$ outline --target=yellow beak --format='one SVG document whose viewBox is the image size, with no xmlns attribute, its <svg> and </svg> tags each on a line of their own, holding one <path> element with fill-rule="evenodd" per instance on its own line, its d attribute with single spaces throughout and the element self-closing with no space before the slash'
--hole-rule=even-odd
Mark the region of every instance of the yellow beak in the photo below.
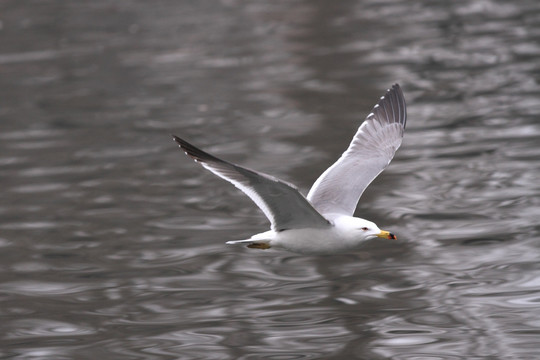
<svg viewBox="0 0 540 360">
<path fill-rule="evenodd" d="M 382 230 L 379 234 L 375 235 L 378 237 L 388 239 L 397 240 L 397 237 L 393 234 L 387 231 Z"/>
</svg>

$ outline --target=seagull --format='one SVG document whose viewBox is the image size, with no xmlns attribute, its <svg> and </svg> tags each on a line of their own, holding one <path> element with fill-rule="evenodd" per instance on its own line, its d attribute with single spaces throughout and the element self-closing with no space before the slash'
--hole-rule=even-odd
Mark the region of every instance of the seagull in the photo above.
<svg viewBox="0 0 540 360">
<path fill-rule="evenodd" d="M 230 182 L 249 197 L 263 212 L 271 223 L 271 230 L 253 235 L 249 239 L 229 241 L 225 244 L 244 245 L 252 249 L 281 249 L 302 254 L 333 254 L 355 251 L 367 241 L 376 238 L 397 239 L 396 235 L 381 229 L 371 221 L 353 216 L 359 199 L 366 188 L 389 164 L 402 142 L 407 119 L 406 105 L 402 91 L 398 84 L 394 84 L 379 101 L 358 129 L 347 149 L 336 162 L 327 169 L 315 182 L 305 198 L 295 186 L 270 175 L 245 168 L 218 158 L 173 135 L 173 139 L 185 153 L 214 174 Z"/>
</svg>

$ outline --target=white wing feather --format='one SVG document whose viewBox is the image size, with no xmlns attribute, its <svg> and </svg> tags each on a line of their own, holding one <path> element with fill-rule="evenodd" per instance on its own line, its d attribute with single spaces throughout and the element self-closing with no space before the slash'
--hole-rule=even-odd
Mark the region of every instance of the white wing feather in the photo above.
<svg viewBox="0 0 540 360">
<path fill-rule="evenodd" d="M 366 188 L 388 165 L 401 144 L 406 123 L 406 104 L 401 90 L 398 84 L 394 84 L 380 100 L 359 128 L 348 148 L 337 161 L 318 178 L 312 187 L 307 197 L 317 211 L 329 218 L 334 214 L 347 215 L 352 216 L 356 208 L 359 199 Z"/>
<path fill-rule="evenodd" d="M 222 160 L 201 150 L 177 136 L 173 136 L 174 141 L 192 158 L 214 174 L 230 182 L 252 199 L 271 222 L 271 228 L 276 231 L 299 228 L 325 228 L 330 226 L 328 220 L 318 213 L 302 194 L 293 186 L 272 176 L 242 167 Z"/>
</svg>

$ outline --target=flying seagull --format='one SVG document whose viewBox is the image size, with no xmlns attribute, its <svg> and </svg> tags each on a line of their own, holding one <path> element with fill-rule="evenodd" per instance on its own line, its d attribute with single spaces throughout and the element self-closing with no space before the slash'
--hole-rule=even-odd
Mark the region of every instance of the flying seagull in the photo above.
<svg viewBox="0 0 540 360">
<path fill-rule="evenodd" d="M 401 144 L 406 124 L 406 105 L 400 85 L 395 84 L 385 94 L 360 126 L 347 149 L 335 163 L 331 166 L 317 179 L 305 198 L 296 187 L 270 175 L 252 170 L 227 162 L 201 150 L 173 134 L 174 141 L 192 158 L 214 174 L 230 182 L 252 199 L 264 213 L 271 223 L 271 230 L 257 234 L 246 240 L 227 241 L 227 244 L 245 244 L 248 248 L 261 249 L 277 248 L 304 254 L 327 254 L 348 252 L 357 249 L 367 240 L 375 238 L 397 239 L 395 235 L 387 231 L 380 230 L 376 224 L 367 220 L 353 216 L 359 199 L 366 188 L 389 164 Z"/>
</svg>

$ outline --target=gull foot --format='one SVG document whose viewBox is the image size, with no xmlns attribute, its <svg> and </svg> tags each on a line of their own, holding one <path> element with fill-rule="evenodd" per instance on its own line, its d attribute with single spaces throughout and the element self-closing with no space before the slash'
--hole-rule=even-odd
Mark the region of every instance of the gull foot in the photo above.
<svg viewBox="0 0 540 360">
<path fill-rule="evenodd" d="M 259 249 L 265 250 L 271 248 L 271 246 L 267 243 L 252 243 L 247 246 L 248 248 Z"/>
</svg>

